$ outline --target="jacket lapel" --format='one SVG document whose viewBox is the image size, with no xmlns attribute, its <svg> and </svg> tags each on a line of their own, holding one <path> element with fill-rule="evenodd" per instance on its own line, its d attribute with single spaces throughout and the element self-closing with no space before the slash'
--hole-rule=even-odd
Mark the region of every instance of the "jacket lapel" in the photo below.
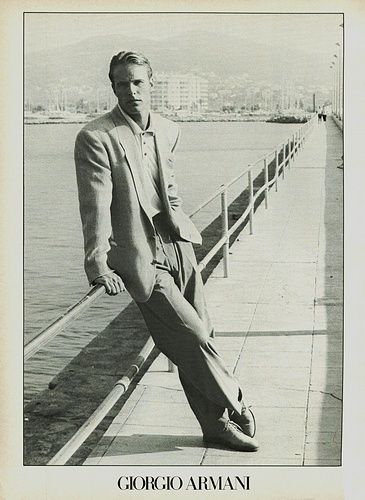
<svg viewBox="0 0 365 500">
<path fill-rule="evenodd" d="M 164 168 L 163 165 L 165 165 L 167 161 L 166 156 L 169 150 L 169 145 L 166 138 L 165 134 L 161 133 L 161 130 L 156 119 L 154 119 L 155 140 L 157 157 L 158 163 L 160 186 L 161 193 L 163 200 L 163 202 L 168 213 L 171 209 L 168 197 L 167 184 L 164 172 Z"/>
</svg>

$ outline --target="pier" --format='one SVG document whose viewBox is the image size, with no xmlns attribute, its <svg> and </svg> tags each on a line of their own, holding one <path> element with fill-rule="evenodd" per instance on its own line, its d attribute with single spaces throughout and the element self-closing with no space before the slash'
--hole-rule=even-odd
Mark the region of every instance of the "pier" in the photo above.
<svg viewBox="0 0 365 500">
<path fill-rule="evenodd" d="M 204 446 L 200 430 L 184 396 L 176 373 L 167 371 L 167 360 L 163 355 L 154 356 L 115 412 L 98 443 L 89 444 L 88 456 L 81 459 L 84 465 L 315 465 L 337 466 L 341 464 L 343 299 L 342 217 L 343 171 L 337 168 L 342 158 L 342 134 L 333 120 L 316 124 L 299 155 L 295 153 L 277 184 L 265 193 L 265 201 L 256 210 L 254 219 L 236 236 L 233 244 L 223 248 L 229 255 L 229 274 L 226 261 L 218 263 L 205 285 L 209 309 L 216 331 L 217 348 L 240 382 L 257 420 L 257 437 L 261 445 L 259 451 L 251 454 Z M 126 327 L 132 330 L 142 326 L 131 308 L 130 321 Z M 93 378 L 94 384 L 107 385 L 106 375 L 99 371 Z"/>
</svg>

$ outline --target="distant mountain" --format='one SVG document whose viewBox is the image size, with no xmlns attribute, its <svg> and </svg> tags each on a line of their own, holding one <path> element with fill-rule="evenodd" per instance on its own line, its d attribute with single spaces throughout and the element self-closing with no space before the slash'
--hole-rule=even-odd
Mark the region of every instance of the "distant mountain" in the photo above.
<svg viewBox="0 0 365 500">
<path fill-rule="evenodd" d="M 240 38 L 205 32 L 190 32 L 159 41 L 128 37 L 116 34 L 91 37 L 74 44 L 53 49 L 45 49 L 40 51 L 27 53 L 25 69 L 27 91 L 38 88 L 38 91 L 58 84 L 66 86 L 99 86 L 108 84 L 108 66 L 112 55 L 122 50 L 136 50 L 145 53 L 150 60 L 155 72 L 194 72 L 198 74 L 215 75 L 220 78 L 247 74 L 249 78 L 258 81 L 268 80 L 280 82 L 283 77 L 287 76 L 304 85 L 321 83 L 321 76 L 318 68 L 327 61 L 320 61 L 316 55 L 290 50 L 284 51 L 276 47 L 250 42 Z"/>
</svg>

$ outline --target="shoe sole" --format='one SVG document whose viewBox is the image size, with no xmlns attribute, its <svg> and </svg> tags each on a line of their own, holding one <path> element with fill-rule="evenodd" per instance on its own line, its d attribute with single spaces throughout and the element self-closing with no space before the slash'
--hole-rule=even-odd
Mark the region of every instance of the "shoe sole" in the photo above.
<svg viewBox="0 0 365 500">
<path fill-rule="evenodd" d="M 259 447 L 260 446 L 254 447 L 250 446 L 252 447 L 247 448 L 243 447 L 243 446 L 239 448 L 232 445 L 227 444 L 226 442 L 222 442 L 218 440 L 211 440 L 203 438 L 203 440 L 204 444 L 209 445 L 218 445 L 223 447 L 229 449 L 236 451 L 254 452 L 258 451 Z"/>
<path fill-rule="evenodd" d="M 252 436 L 249 436 L 253 438 L 255 436 L 256 432 L 256 420 L 254 414 L 250 408 L 249 409 L 249 410 L 253 419 L 254 428 Z"/>
</svg>

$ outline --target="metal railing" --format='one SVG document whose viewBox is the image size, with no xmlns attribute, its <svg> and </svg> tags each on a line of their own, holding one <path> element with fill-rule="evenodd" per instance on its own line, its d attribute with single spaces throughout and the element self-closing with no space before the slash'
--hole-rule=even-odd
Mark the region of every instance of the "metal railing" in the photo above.
<svg viewBox="0 0 365 500">
<path fill-rule="evenodd" d="M 32 356 L 43 347 L 59 333 L 64 330 L 67 326 L 91 306 L 91 304 L 101 296 L 105 294 L 105 289 L 103 285 L 97 285 L 92 288 L 83 298 L 66 310 L 64 314 L 63 314 L 55 320 L 47 327 L 38 334 L 38 335 L 25 345 L 24 350 L 24 359 L 25 361 Z"/>
<path fill-rule="evenodd" d="M 265 209 L 269 207 L 269 189 L 274 183 L 276 192 L 278 188 L 278 181 L 280 174 L 285 178 L 285 167 L 290 168 L 292 162 L 305 142 L 316 120 L 315 115 L 297 131 L 272 151 L 263 155 L 227 184 L 221 186 L 218 190 L 191 213 L 190 217 L 194 216 L 209 204 L 219 197 L 221 198 L 221 216 L 222 226 L 220 239 L 210 250 L 198 265 L 198 270 L 202 271 L 217 253 L 223 248 L 223 268 L 224 278 L 229 276 L 229 246 L 230 238 L 244 222 L 248 216 L 250 233 L 253 234 L 254 226 L 253 226 L 255 203 L 261 194 L 264 194 Z M 153 350 L 154 346 L 153 340 L 150 336 L 136 359 L 124 376 L 116 382 L 113 389 L 83 425 L 49 462 L 48 465 L 62 465 L 66 463 L 105 417 L 121 397 L 127 390 L 131 382 Z M 28 359 L 44 346 L 90 306 L 97 299 L 106 292 L 103 285 L 96 285 L 86 295 L 27 344 L 24 349 L 24 360 Z M 229 229 L 228 202 L 228 190 L 246 175 L 249 200 L 247 207 L 235 223 Z M 261 162 L 264 166 L 260 171 L 264 177 L 264 184 L 254 193 L 254 185 L 253 172 Z M 275 172 L 270 180 L 269 176 L 269 167 L 274 160 Z M 171 362 L 169 364 L 169 371 L 173 371 Z M 282 159 L 279 164 L 280 154 Z"/>
</svg>

